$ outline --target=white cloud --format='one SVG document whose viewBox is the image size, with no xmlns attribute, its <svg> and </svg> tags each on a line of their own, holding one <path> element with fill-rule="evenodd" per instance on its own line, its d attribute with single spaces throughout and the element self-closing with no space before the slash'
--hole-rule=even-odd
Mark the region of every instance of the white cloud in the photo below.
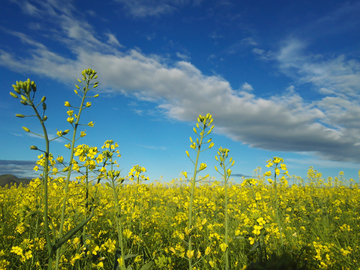
<svg viewBox="0 0 360 270">
<path fill-rule="evenodd" d="M 176 56 L 180 58 L 185 61 L 189 61 L 191 59 L 190 56 L 186 55 L 187 54 L 182 54 L 178 52 L 176 52 Z"/>
<path fill-rule="evenodd" d="M 71 84 L 76 80 L 79 72 L 85 68 L 91 67 L 97 71 L 101 85 L 97 90 L 114 93 L 132 95 L 139 99 L 159 103 L 158 107 L 169 117 L 183 121 L 193 121 L 200 114 L 212 113 L 216 122 L 216 131 L 250 146 L 268 150 L 285 151 L 312 152 L 326 159 L 342 161 L 360 161 L 359 152 L 360 148 L 356 143 L 360 141 L 360 127 L 355 120 L 360 117 L 358 100 L 346 100 L 342 95 L 313 102 L 307 102 L 290 87 L 286 92 L 279 89 L 279 94 L 267 99 L 258 97 L 246 91 L 235 91 L 226 80 L 219 76 L 206 76 L 200 70 L 190 63 L 182 61 L 171 64 L 154 55 L 147 55 L 137 50 L 129 50 L 121 53 L 114 44 L 107 44 L 97 38 L 93 28 L 86 22 L 77 20 L 71 13 L 67 14 L 71 7 L 69 7 L 60 15 L 50 9 L 48 13 L 60 28 L 52 38 L 61 41 L 76 57 L 68 58 L 52 51 L 44 45 L 31 39 L 27 34 L 10 32 L 34 47 L 28 57 L 20 58 L 6 51 L 0 51 L 0 65 L 13 70 L 39 74 Z M 300 51 L 305 47 L 303 43 L 293 40 L 284 45 L 277 55 L 280 69 L 289 74 L 295 71 L 295 76 L 300 76 L 301 81 L 308 82 L 334 90 L 336 86 L 343 95 L 355 93 L 355 84 L 359 71 L 357 62 L 347 61 L 343 58 L 325 61 L 318 58 L 304 56 Z"/>
<path fill-rule="evenodd" d="M 255 48 L 251 51 L 253 51 L 253 53 L 260 55 L 262 55 L 264 52 L 264 50 L 257 48 Z"/>
<path fill-rule="evenodd" d="M 108 36 L 108 40 L 107 43 L 111 45 L 114 45 L 120 47 L 125 47 L 119 43 L 119 42 L 113 34 L 107 33 L 109 34 L 105 34 Z"/>
<path fill-rule="evenodd" d="M 250 46 L 256 46 L 257 44 L 257 43 L 253 38 L 249 37 L 238 41 L 233 44 L 229 46 L 225 49 L 225 52 L 229 54 L 234 54 L 239 52 Z"/>
<path fill-rule="evenodd" d="M 193 6 L 198 6 L 201 1 L 197 0 L 130 0 L 132 1 L 126 0 L 115 0 L 120 3 L 121 3 L 130 14 L 135 17 L 159 16 L 159 15 L 171 13 L 183 6 L 188 5 L 192 3 Z"/>
<path fill-rule="evenodd" d="M 249 84 L 246 82 L 242 85 L 242 90 L 247 91 L 252 91 L 253 89 L 253 87 Z"/>
</svg>

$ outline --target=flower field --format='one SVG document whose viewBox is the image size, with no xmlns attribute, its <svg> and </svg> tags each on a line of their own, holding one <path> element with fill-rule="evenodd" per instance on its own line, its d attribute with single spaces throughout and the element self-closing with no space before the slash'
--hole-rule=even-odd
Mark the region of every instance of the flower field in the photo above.
<svg viewBox="0 0 360 270">
<path fill-rule="evenodd" d="M 275 157 L 265 162 L 266 172 L 257 167 L 252 179 L 241 179 L 241 185 L 231 182 L 231 168 L 236 163 L 229 155 L 229 150 L 220 147 L 215 158 L 220 163 L 217 169 L 223 181 L 215 181 L 209 176 L 200 176 L 207 168 L 206 163 L 200 163 L 200 153 L 214 146 L 213 141 L 204 139 L 214 128 L 212 115 L 199 116 L 194 132 L 197 139 L 190 138 L 190 149 L 195 156 L 185 151 L 194 166 L 193 178 L 189 178 L 184 171 L 182 177 L 167 183 L 157 182 L 147 183 L 146 168 L 135 165 L 127 175 L 121 175 L 116 158 L 120 158 L 119 144 L 111 140 L 106 141 L 101 148 L 76 143 L 79 138 L 86 136 L 85 132 L 78 130 L 82 109 L 91 107 L 91 102 L 85 102 L 89 90 L 97 87 L 97 83 L 91 85 L 90 81 L 97 78 L 95 71 L 90 69 L 82 71 L 84 88 L 76 87 L 75 94 L 83 93 L 79 111 L 75 113 L 71 104 L 66 102 L 68 121 L 73 130 L 73 136 L 65 146 L 71 151 L 69 161 L 59 155 L 56 159 L 48 150 L 39 150 L 35 145 L 29 148 L 41 152 L 34 170 L 39 170 L 39 176 L 27 186 L 0 188 L 0 269 L 132 269 L 136 270 L 159 269 L 313 269 L 360 269 L 360 188 L 353 180 L 345 180 L 342 171 L 337 178 L 324 180 L 319 172 L 310 167 L 306 180 L 289 174 L 283 159 Z M 36 90 L 36 83 L 28 81 L 13 85 L 15 92 L 10 94 L 15 98 L 21 97 L 21 103 L 32 107 L 44 130 L 44 138 L 48 147 L 49 141 L 44 123 L 47 119 L 45 97 L 35 106 L 33 102 Z M 66 136 L 71 130 L 57 131 L 58 137 Z M 43 117 L 38 113 L 37 108 L 42 103 Z M 26 132 L 31 132 L 29 128 L 23 127 Z M 91 121 L 87 126 L 95 126 Z"/>
<path fill-rule="evenodd" d="M 281 219 L 281 230 L 285 248 L 296 257 L 302 247 L 308 247 L 301 256 L 304 262 L 307 258 L 313 269 L 359 269 L 359 209 L 360 193 L 357 187 L 351 189 L 343 184 L 332 188 L 319 183 L 320 178 L 307 185 L 294 185 L 290 188 L 281 184 L 278 190 Z M 187 269 L 187 247 L 185 241 L 188 236 L 187 227 L 187 214 L 189 210 L 189 187 L 183 178 L 167 184 L 155 183 L 146 185 L 136 183 L 122 186 L 119 190 L 119 202 L 122 213 L 123 232 L 126 254 L 139 254 L 127 260 L 127 265 L 131 265 L 133 269 L 140 269 L 144 262 L 154 261 L 154 269 Z M 258 256 L 258 250 L 250 252 L 255 243 L 262 239 L 267 254 L 281 252 L 280 235 L 274 212 L 274 189 L 265 183 L 264 176 L 241 185 L 230 185 L 228 206 L 229 222 L 229 240 L 230 269 L 242 269 Z M 41 269 L 46 266 L 46 253 L 45 238 L 41 228 L 45 225 L 31 216 L 32 211 L 36 211 L 40 198 L 40 180 L 36 179 L 27 187 L 1 189 L 0 203 L 2 208 L 1 237 L 1 269 Z M 115 206 L 110 186 L 103 185 L 98 187 L 96 203 L 97 207 L 95 215 L 86 227 L 85 243 L 81 244 L 81 236 L 76 236 L 65 244 L 64 253 L 61 258 L 61 269 L 113 269 L 118 237 L 115 230 L 116 218 Z M 200 259 L 196 269 L 224 269 L 224 187 L 220 184 L 207 185 L 204 181 L 195 191 L 194 209 L 196 213 L 196 222 L 192 231 L 194 239 L 194 257 Z M 65 227 L 69 230 L 75 226 L 77 218 L 85 215 L 86 197 L 84 186 L 71 183 L 67 210 Z M 50 199 L 50 212 L 55 234 L 58 228 L 64 182 L 63 178 L 56 178 L 49 182 Z M 95 197 L 96 188 L 91 186 L 88 197 Z"/>
</svg>

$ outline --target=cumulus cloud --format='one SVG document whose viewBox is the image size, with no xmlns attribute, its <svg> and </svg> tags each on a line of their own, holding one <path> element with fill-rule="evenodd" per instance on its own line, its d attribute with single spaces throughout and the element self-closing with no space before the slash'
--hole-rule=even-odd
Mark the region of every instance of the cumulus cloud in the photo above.
<svg viewBox="0 0 360 270">
<path fill-rule="evenodd" d="M 336 93 L 342 93 L 313 102 L 307 102 L 293 89 L 279 89 L 279 94 L 266 99 L 258 97 L 249 92 L 251 85 L 246 84 L 244 89 L 234 90 L 228 81 L 217 75 L 207 76 L 191 63 L 183 61 L 172 63 L 162 61 L 160 56 L 147 55 L 137 50 L 131 49 L 124 52 L 119 51 L 114 44 L 108 44 L 100 39 L 90 25 L 86 22 L 77 20 L 74 15 L 63 13 L 59 16 L 54 12 L 49 12 L 60 28 L 52 38 L 59 40 L 76 56 L 71 58 L 63 56 L 22 33 L 11 32 L 24 42 L 33 46 L 30 56 L 21 59 L 8 51 L 0 51 L 0 65 L 13 70 L 34 73 L 73 84 L 79 71 L 89 67 L 96 69 L 101 76 L 102 86 L 108 92 L 133 95 L 139 99 L 157 103 L 159 108 L 169 117 L 183 121 L 191 121 L 201 114 L 211 113 L 216 121 L 216 131 L 244 144 L 263 149 L 281 151 L 312 152 L 325 159 L 340 161 L 360 161 L 359 153 L 360 127 L 354 120 L 360 116 L 359 105 L 357 99 L 347 99 L 343 96 L 353 95 L 357 90 L 355 84 L 359 78 L 359 64 L 355 61 L 348 61 L 343 57 L 325 61 L 318 57 L 302 55 L 302 50 L 307 45 L 295 40 L 289 41 L 279 51 L 275 58 L 281 71 L 293 76 L 298 76 L 301 81 L 310 83 Z M 257 45 L 248 39 L 245 45 Z"/>
</svg>

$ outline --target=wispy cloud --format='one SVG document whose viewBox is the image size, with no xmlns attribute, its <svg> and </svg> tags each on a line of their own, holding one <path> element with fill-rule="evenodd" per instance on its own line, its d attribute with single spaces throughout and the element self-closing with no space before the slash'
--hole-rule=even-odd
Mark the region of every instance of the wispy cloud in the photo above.
<svg viewBox="0 0 360 270">
<path fill-rule="evenodd" d="M 184 61 L 188 61 L 192 58 L 191 57 L 185 54 L 182 54 L 178 52 L 176 52 L 176 56 L 180 58 Z"/>
<path fill-rule="evenodd" d="M 115 44 L 107 44 L 107 40 L 102 40 L 86 21 L 81 21 L 71 14 L 72 7 L 68 6 L 60 16 L 57 12 L 49 10 L 48 14 L 59 26 L 55 35 L 48 35 L 52 39 L 61 41 L 76 57 L 68 58 L 50 50 L 47 46 L 35 41 L 24 33 L 11 32 L 14 36 L 35 47 L 29 56 L 21 59 L 8 51 L 0 51 L 0 65 L 13 70 L 39 74 L 68 83 L 74 83 L 79 70 L 89 67 L 96 69 L 102 82 L 102 86 L 108 93 L 133 95 L 140 100 L 159 103 L 158 109 L 171 118 L 183 121 L 191 121 L 201 114 L 211 113 L 216 121 L 216 131 L 249 146 L 268 150 L 310 152 L 330 160 L 360 162 L 359 152 L 360 128 L 356 121 L 360 115 L 358 100 L 345 98 L 358 92 L 359 63 L 354 60 L 347 60 L 343 55 L 331 60 L 322 60 L 320 56 L 305 55 L 302 51 L 307 45 L 298 40 L 290 40 L 282 46 L 275 58 L 281 71 L 304 82 L 310 83 L 327 90 L 334 95 L 315 102 L 306 102 L 294 89 L 290 90 L 279 89 L 279 93 L 267 99 L 258 97 L 246 91 L 232 89 L 228 81 L 217 75 L 207 76 L 190 63 L 182 61 L 171 63 L 163 61 L 161 57 L 156 55 L 147 55 L 138 50 L 131 49 L 124 52 L 119 51 Z M 255 40 L 247 39 L 240 42 L 242 46 L 256 46 Z M 163 1 L 163 5 L 177 2 Z M 52 8 L 52 4 L 46 4 L 48 9 Z M 133 3 L 145 3 L 140 0 Z"/>
<path fill-rule="evenodd" d="M 13 160 L 0 160 L 0 175 L 7 174 L 11 174 L 16 176 L 20 178 L 28 178 L 37 177 L 38 175 L 37 173 L 33 171 L 33 169 L 37 162 L 33 161 Z"/>
<path fill-rule="evenodd" d="M 114 46 L 123 47 L 121 48 L 125 47 L 119 43 L 119 42 L 113 34 L 110 33 L 106 34 L 108 37 L 108 41 L 106 42 L 112 45 L 116 45 Z"/>
<path fill-rule="evenodd" d="M 139 146 L 147 149 L 160 150 L 166 150 L 166 147 L 160 146 L 161 147 L 157 146 L 142 145 L 137 145 Z"/>
<path fill-rule="evenodd" d="M 256 46 L 257 44 L 257 43 L 253 38 L 249 37 L 240 40 L 233 44 L 229 46 L 225 49 L 225 53 L 230 54 L 234 54 L 239 52 L 249 47 L 250 46 Z"/>
<path fill-rule="evenodd" d="M 202 2 L 198 0 L 134 0 L 130 1 L 126 0 L 115 0 L 120 3 L 121 3 L 128 12 L 134 17 L 143 18 L 141 17 L 156 16 L 171 13 L 184 6 L 192 4 L 193 6 L 197 6 Z"/>
</svg>

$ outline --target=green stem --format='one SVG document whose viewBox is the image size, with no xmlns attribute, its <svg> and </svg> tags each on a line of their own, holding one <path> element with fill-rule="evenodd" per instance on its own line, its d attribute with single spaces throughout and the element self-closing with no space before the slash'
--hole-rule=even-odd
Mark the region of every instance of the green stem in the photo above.
<svg viewBox="0 0 360 270">
<path fill-rule="evenodd" d="M 276 217 L 279 229 L 281 244 L 282 248 L 284 248 L 284 245 L 282 235 L 280 220 L 279 211 L 278 203 L 277 192 L 277 187 L 276 174 L 275 172 L 274 181 L 275 196 L 276 212 Z"/>
<path fill-rule="evenodd" d="M 191 228 L 192 224 L 192 213 L 193 199 L 195 190 L 196 182 L 197 171 L 199 156 L 201 151 L 201 147 L 204 136 L 205 128 L 205 122 L 204 125 L 203 132 L 200 133 L 200 141 L 198 147 L 196 160 L 195 162 L 194 175 L 193 179 L 191 183 L 191 190 L 190 197 L 189 210 L 188 221 L 189 219 L 188 228 L 189 232 L 190 232 L 189 237 L 189 254 L 191 254 L 192 248 L 192 235 L 190 231 Z M 192 258 L 189 258 L 189 270 L 192 270 Z"/>
<path fill-rule="evenodd" d="M 120 245 L 121 253 L 122 263 L 119 267 L 123 270 L 127 269 L 125 267 L 125 258 L 123 242 L 123 232 L 121 220 L 121 210 L 118 201 L 118 195 L 116 190 L 115 181 L 116 180 L 112 179 L 112 183 L 113 193 L 115 203 L 116 213 L 117 211 L 116 221 L 118 236 L 118 240 Z"/>
<path fill-rule="evenodd" d="M 67 196 L 70 179 L 72 170 L 71 168 L 74 157 L 76 137 L 77 130 L 80 119 L 81 113 L 82 112 L 86 96 L 86 94 L 89 90 L 89 84 L 90 80 L 88 78 L 86 81 L 86 88 L 83 95 L 80 107 L 79 108 L 78 116 L 75 123 L 73 135 L 71 143 L 71 152 L 70 156 L 69 165 L 65 187 L 62 207 L 61 216 L 61 220 L 59 232 L 59 239 L 63 236 L 63 232 L 65 219 L 65 215 Z M 56 250 L 56 270 L 60 269 L 59 268 L 59 263 L 61 252 L 61 245 L 60 248 Z"/>
<path fill-rule="evenodd" d="M 49 233 L 48 212 L 48 177 L 49 155 L 50 152 L 49 147 L 49 141 L 47 131 L 45 126 L 44 121 L 39 114 L 31 99 L 29 93 L 27 96 L 31 106 L 40 122 L 43 130 L 45 141 L 46 146 L 45 155 L 45 162 L 43 172 L 43 177 L 44 199 L 44 218 L 45 228 L 46 244 L 47 246 L 49 259 L 48 260 L 48 269 L 52 269 L 52 247 Z"/>
<path fill-rule="evenodd" d="M 225 216 L 225 243 L 227 246 L 228 247 L 228 208 L 228 199 L 227 186 L 227 182 L 229 178 L 227 174 L 225 163 L 225 159 L 224 161 L 223 168 L 224 169 L 224 173 L 225 187 L 224 186 L 225 192 L 225 200 L 224 204 Z M 229 263 L 228 248 L 226 248 L 225 255 L 225 260 L 226 264 L 225 269 L 228 270 L 229 268 Z"/>
</svg>

